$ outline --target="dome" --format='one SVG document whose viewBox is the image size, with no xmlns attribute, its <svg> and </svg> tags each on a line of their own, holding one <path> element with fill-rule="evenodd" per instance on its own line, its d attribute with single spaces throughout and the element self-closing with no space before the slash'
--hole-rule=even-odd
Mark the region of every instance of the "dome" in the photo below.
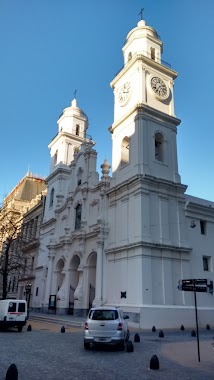
<svg viewBox="0 0 214 380">
<path fill-rule="evenodd" d="M 64 109 L 62 115 L 65 116 L 78 116 L 87 120 L 88 120 L 87 116 L 82 109 L 79 108 L 78 105 L 76 98 L 74 98 L 71 103 L 71 106 Z"/>
<path fill-rule="evenodd" d="M 140 20 L 137 25 L 137 27 L 133 28 L 128 34 L 126 39 L 126 43 L 127 42 L 132 39 L 141 37 L 150 36 L 155 38 L 159 38 L 158 35 L 158 33 L 151 27 L 146 25 L 146 24 L 145 20 Z"/>
</svg>

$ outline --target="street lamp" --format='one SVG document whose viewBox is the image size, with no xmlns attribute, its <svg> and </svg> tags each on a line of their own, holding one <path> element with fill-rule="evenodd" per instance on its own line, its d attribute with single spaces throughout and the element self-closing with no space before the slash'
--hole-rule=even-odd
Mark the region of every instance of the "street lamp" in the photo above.
<svg viewBox="0 0 214 380">
<path fill-rule="evenodd" d="M 25 292 L 27 304 L 28 314 L 29 317 L 29 307 L 30 303 L 31 289 L 32 285 L 31 283 L 27 283 L 25 286 Z"/>
</svg>

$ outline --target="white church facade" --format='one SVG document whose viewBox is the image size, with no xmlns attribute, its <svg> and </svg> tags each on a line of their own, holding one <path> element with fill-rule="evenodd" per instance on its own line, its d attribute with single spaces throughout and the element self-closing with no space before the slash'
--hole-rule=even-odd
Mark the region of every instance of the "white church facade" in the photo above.
<svg viewBox="0 0 214 380">
<path fill-rule="evenodd" d="M 182 323 L 185 327 L 194 325 L 194 296 L 192 292 L 183 292 L 178 289 L 178 281 L 182 279 L 197 278 L 208 278 L 213 281 L 214 213 L 214 203 L 186 195 L 187 186 L 182 184 L 178 169 L 176 136 L 180 120 L 175 116 L 173 88 L 177 73 L 161 61 L 162 43 L 156 31 L 141 20 L 128 34 L 123 49 L 124 67 L 110 83 L 114 93 L 114 121 L 109 130 L 112 136 L 112 176 L 110 176 L 110 165 L 106 160 L 101 167 L 102 175 L 100 179 L 96 167 L 97 153 L 92 139 L 87 137 L 88 118 L 78 106 L 76 98 L 72 101 L 71 106 L 65 109 L 58 120 L 58 135 L 50 142 L 51 166 L 50 174 L 46 180 L 48 189 L 43 221 L 40 232 L 40 248 L 37 260 L 35 283 L 36 292 L 32 299 L 33 310 L 51 311 L 51 299 L 55 300 L 56 313 L 70 313 L 85 316 L 90 306 L 107 305 L 121 306 L 129 315 L 130 321 L 138 323 L 141 328 L 162 327 L 179 327 Z M 199 320 L 200 325 L 212 323 L 214 315 L 214 299 L 211 293 L 197 293 Z"/>
</svg>

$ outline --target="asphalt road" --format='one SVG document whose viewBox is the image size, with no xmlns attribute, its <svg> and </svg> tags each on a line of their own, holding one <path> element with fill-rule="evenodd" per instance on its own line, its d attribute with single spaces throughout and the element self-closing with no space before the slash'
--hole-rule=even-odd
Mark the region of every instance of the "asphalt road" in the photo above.
<svg viewBox="0 0 214 380">
<path fill-rule="evenodd" d="M 214 350 L 212 346 L 214 330 L 200 332 L 200 340 L 201 362 L 198 362 L 196 338 L 191 337 L 190 331 L 164 331 L 164 338 L 160 338 L 158 333 L 139 331 L 140 343 L 134 343 L 134 336 L 136 331 L 132 331 L 130 337 L 134 345 L 134 352 L 130 353 L 112 348 L 96 348 L 86 351 L 83 347 L 83 329 L 72 328 L 66 329 L 66 333 L 61 333 L 61 326 L 44 323 L 31 322 L 32 331 L 27 331 L 26 326 L 20 334 L 16 331 L 0 332 L 1 351 L 0 360 L 0 379 L 4 380 L 8 367 L 14 362 L 18 368 L 19 380 L 53 380 L 70 379 L 82 380 L 133 379 L 174 379 L 192 379 L 197 380 L 214 379 Z M 150 370 L 150 359 L 155 353 L 159 358 L 160 370 Z"/>
</svg>

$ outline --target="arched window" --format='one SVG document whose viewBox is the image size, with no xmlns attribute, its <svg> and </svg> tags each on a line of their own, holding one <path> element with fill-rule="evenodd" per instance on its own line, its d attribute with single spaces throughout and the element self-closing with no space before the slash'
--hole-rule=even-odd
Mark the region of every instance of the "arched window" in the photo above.
<svg viewBox="0 0 214 380">
<path fill-rule="evenodd" d="M 75 211 L 76 211 L 75 218 L 75 230 L 80 229 L 81 227 L 81 219 L 82 209 L 82 205 L 80 204 L 78 204 Z"/>
<path fill-rule="evenodd" d="M 76 129 L 75 133 L 78 137 L 79 136 L 80 130 L 80 126 L 78 125 L 76 125 Z"/>
<path fill-rule="evenodd" d="M 151 49 L 151 59 L 154 60 L 155 60 L 155 48 L 151 48 L 153 47 L 149 48 Z"/>
<path fill-rule="evenodd" d="M 122 141 L 121 148 L 121 166 L 123 166 L 129 163 L 129 139 L 126 135 Z"/>
<path fill-rule="evenodd" d="M 164 160 L 164 139 L 162 134 L 160 133 L 156 133 L 155 136 L 155 158 L 158 162 L 159 161 L 163 162 Z"/>
<path fill-rule="evenodd" d="M 50 195 L 50 200 L 49 207 L 52 207 L 53 206 L 54 198 L 54 188 L 52 188 Z"/>
</svg>

